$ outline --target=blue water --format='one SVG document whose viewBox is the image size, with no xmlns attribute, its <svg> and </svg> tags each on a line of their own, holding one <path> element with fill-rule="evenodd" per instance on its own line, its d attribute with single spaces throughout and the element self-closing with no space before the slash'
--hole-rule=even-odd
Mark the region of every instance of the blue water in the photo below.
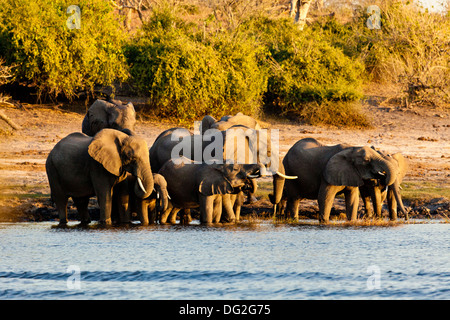
<svg viewBox="0 0 450 320">
<path fill-rule="evenodd" d="M 78 229 L 63 230 L 52 228 L 56 222 L 24 223 L 0 223 L 0 299 L 284 299 L 450 299 L 450 224 L 436 223 L 404 224 L 392 227 L 357 227 L 306 225 L 286 225 L 264 221 L 238 227 L 156 226 L 146 228 Z"/>
</svg>

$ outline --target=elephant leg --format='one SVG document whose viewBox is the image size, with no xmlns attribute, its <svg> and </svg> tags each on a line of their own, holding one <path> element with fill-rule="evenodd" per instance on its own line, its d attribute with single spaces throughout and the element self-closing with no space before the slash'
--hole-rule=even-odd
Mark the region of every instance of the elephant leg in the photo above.
<svg viewBox="0 0 450 320">
<path fill-rule="evenodd" d="M 110 190 L 105 192 L 100 192 L 97 196 L 98 202 L 100 209 L 100 224 L 104 225 L 108 225 L 107 226 L 112 224 L 111 216 L 112 204 L 112 189 L 108 189 Z"/>
<path fill-rule="evenodd" d="M 370 201 L 370 197 L 368 196 L 362 196 L 363 204 L 364 202 L 365 214 L 366 218 L 371 219 L 373 216 L 373 212 L 372 207 Z"/>
<path fill-rule="evenodd" d="M 200 204 L 200 211 L 201 223 L 206 224 L 212 224 L 213 218 L 214 201 L 214 197 L 212 196 L 205 196 L 201 195 L 199 200 Z"/>
<path fill-rule="evenodd" d="M 76 197 L 72 197 L 73 200 L 78 212 L 80 217 L 81 225 L 88 225 L 91 221 L 88 211 L 88 209 L 89 197 L 82 197 L 78 198 Z"/>
<path fill-rule="evenodd" d="M 213 222 L 216 223 L 220 223 L 222 214 L 222 210 L 223 202 L 222 196 L 216 196 L 213 202 Z M 230 221 L 233 222 L 235 221 Z"/>
<path fill-rule="evenodd" d="M 171 211 L 169 215 L 169 223 L 172 224 L 176 224 L 176 220 L 178 212 L 182 209 L 180 208 L 175 208 L 172 210 Z"/>
<path fill-rule="evenodd" d="M 189 209 L 183 209 L 183 212 L 180 220 L 180 224 L 182 224 L 186 225 L 190 224 L 191 221 L 192 223 L 191 210 Z"/>
<path fill-rule="evenodd" d="M 353 187 L 348 189 L 344 192 L 345 196 L 346 210 L 347 220 L 353 221 L 357 220 L 358 207 L 359 201 L 359 191 L 357 187 Z"/>
<path fill-rule="evenodd" d="M 233 210 L 235 214 L 236 219 L 236 223 L 240 221 L 240 216 L 241 208 L 244 202 L 244 196 L 243 192 L 241 192 L 236 195 L 236 199 L 234 203 Z"/>
<path fill-rule="evenodd" d="M 156 199 L 152 199 L 151 201 L 146 201 L 147 206 L 148 207 L 144 209 L 143 213 L 144 215 L 147 214 L 149 224 L 155 224 L 158 219 L 159 213 L 161 213 L 163 211 L 158 209 L 160 208 L 156 206 Z"/>
<path fill-rule="evenodd" d="M 319 189 L 318 199 L 319 213 L 319 221 L 322 223 L 328 223 L 331 211 L 336 194 L 344 188 L 342 187 L 330 185 L 326 183 L 322 183 Z"/>
<path fill-rule="evenodd" d="M 224 215 L 222 219 L 223 221 L 228 223 L 232 223 L 236 221 L 236 217 L 233 209 L 232 200 L 231 198 L 235 196 L 235 195 L 226 194 L 220 197 L 219 197 L 223 207 L 224 213 Z M 222 211 L 221 214 L 222 216 Z"/>
<path fill-rule="evenodd" d="M 112 200 L 111 217 L 112 221 L 123 224 L 130 223 L 131 217 L 131 212 L 128 211 L 128 206 L 129 198 L 128 194 L 123 193 L 119 192 L 116 196 L 116 189 L 114 189 Z"/>
<path fill-rule="evenodd" d="M 169 205 L 167 209 L 163 212 L 162 213 L 160 217 L 160 222 L 161 224 L 165 224 L 167 221 L 167 219 L 171 212 L 174 208 L 169 202 Z"/>
<path fill-rule="evenodd" d="M 298 216 L 299 206 L 301 199 L 302 198 L 296 197 L 295 198 L 291 198 L 287 200 L 287 209 L 289 217 L 295 221 L 298 221 Z"/>
<path fill-rule="evenodd" d="M 388 191 L 387 197 L 388 201 L 388 206 L 389 216 L 390 220 L 394 221 L 397 220 L 397 201 L 394 195 L 394 191 L 389 188 Z"/>
<path fill-rule="evenodd" d="M 138 217 L 142 226 L 146 226 L 150 224 L 151 223 L 150 221 L 148 211 L 149 213 L 149 202 L 146 200 L 141 199 L 137 200 L 137 209 L 136 207 Z M 154 219 L 153 222 L 154 224 Z"/>
<path fill-rule="evenodd" d="M 372 189 L 372 195 L 371 193 L 372 201 L 375 213 L 377 218 L 381 218 L 382 204 L 382 200 L 381 191 L 380 187 L 377 186 Z"/>
<path fill-rule="evenodd" d="M 68 221 L 67 215 L 67 211 L 68 197 L 64 196 L 60 196 L 62 197 L 55 197 L 56 199 L 54 200 L 56 207 L 58 211 L 59 217 L 59 226 L 66 226 Z"/>
</svg>

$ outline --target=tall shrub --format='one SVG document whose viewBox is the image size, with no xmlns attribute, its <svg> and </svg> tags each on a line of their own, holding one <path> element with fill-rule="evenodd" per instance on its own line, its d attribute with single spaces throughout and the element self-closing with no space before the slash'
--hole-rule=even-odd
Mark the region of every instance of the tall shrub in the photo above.
<svg viewBox="0 0 450 320">
<path fill-rule="evenodd" d="M 371 74 L 373 81 L 396 86 L 398 90 L 394 94 L 405 97 L 410 103 L 421 105 L 450 106 L 450 16 L 441 12 L 430 12 L 418 6 L 413 1 L 391 0 L 382 0 L 375 3 L 380 7 L 381 29 L 368 29 L 365 24 L 369 14 L 365 11 L 361 11 L 349 27 L 353 29 L 353 39 L 349 38 L 355 50 L 364 60 L 367 72 Z"/>
<path fill-rule="evenodd" d="M 45 93 L 55 97 L 61 94 L 69 98 L 75 97 L 78 91 L 93 91 L 95 85 L 109 86 L 116 80 L 122 81 L 128 77 L 127 68 L 122 50 L 124 35 L 119 23 L 113 15 L 113 8 L 107 1 L 99 0 L 80 0 L 75 3 L 81 10 L 80 20 L 81 24 L 79 29 L 75 28 L 71 29 L 67 27 L 67 21 L 72 13 L 66 13 L 68 8 L 74 1 L 62 0 L 3 0 L 0 9 L 0 56 L 4 57 L 8 64 L 15 64 L 14 73 L 14 81 L 32 83 L 37 86 L 39 93 Z"/>
<path fill-rule="evenodd" d="M 264 72 L 259 65 L 261 49 L 245 38 L 239 38 L 234 34 L 226 32 L 207 34 L 199 31 L 195 25 L 184 22 L 169 7 L 155 8 L 149 21 L 127 47 L 126 53 L 134 85 L 138 88 L 139 92 L 149 98 L 149 105 L 159 115 L 170 116 L 181 122 L 198 118 L 203 115 L 208 114 L 219 117 L 226 114 L 233 114 L 240 111 L 253 116 L 259 112 L 262 95 L 265 89 L 267 78 Z"/>
<path fill-rule="evenodd" d="M 318 119 L 328 119 L 322 123 L 341 125 L 347 123 L 351 126 L 368 125 L 353 102 L 359 100 L 362 96 L 362 86 L 364 79 L 364 66 L 360 61 L 345 54 L 342 48 L 334 45 L 321 29 L 310 27 L 300 31 L 291 20 L 282 18 L 274 19 L 262 16 L 250 19 L 242 25 L 250 34 L 254 34 L 268 49 L 271 55 L 269 60 L 270 72 L 265 98 L 266 106 L 273 112 L 297 119 L 299 118 L 310 123 L 319 123 Z M 331 116 L 317 115 L 321 112 L 325 112 Z M 335 109 L 333 106 L 333 102 L 340 102 Z"/>
</svg>

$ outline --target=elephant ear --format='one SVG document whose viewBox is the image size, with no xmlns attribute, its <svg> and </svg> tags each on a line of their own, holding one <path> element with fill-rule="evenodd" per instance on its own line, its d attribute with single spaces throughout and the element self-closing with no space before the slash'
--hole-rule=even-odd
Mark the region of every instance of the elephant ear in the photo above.
<svg viewBox="0 0 450 320">
<path fill-rule="evenodd" d="M 360 186 L 364 184 L 363 180 L 353 165 L 353 155 L 354 151 L 353 148 L 347 148 L 331 157 L 326 166 L 324 173 L 324 177 L 325 181 L 331 185 L 342 186 Z"/>
<path fill-rule="evenodd" d="M 127 135 L 119 131 L 112 129 L 104 129 L 95 135 L 95 136 L 89 146 L 88 151 L 89 155 L 95 160 L 101 164 L 107 171 L 116 176 L 120 176 L 122 172 L 122 163 L 119 151 L 121 150 L 122 141 L 128 137 Z"/>
<path fill-rule="evenodd" d="M 209 196 L 219 194 L 224 194 L 233 193 L 234 189 L 231 184 L 231 183 L 223 174 L 221 170 L 214 167 L 214 165 L 211 165 L 211 171 L 208 170 L 208 174 L 204 176 L 199 185 L 199 192 L 205 196 Z"/>
<path fill-rule="evenodd" d="M 406 174 L 407 169 L 408 171 L 408 164 L 404 156 L 400 153 L 396 153 L 391 155 L 391 157 L 397 161 L 399 169 L 399 182 L 400 180 L 401 182 Z"/>
</svg>

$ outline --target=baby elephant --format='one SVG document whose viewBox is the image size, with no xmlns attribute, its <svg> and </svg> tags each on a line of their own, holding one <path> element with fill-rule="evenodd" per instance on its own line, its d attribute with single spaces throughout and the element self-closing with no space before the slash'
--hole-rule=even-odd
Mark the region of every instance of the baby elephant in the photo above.
<svg viewBox="0 0 450 320">
<path fill-rule="evenodd" d="M 222 200 L 226 201 L 223 205 L 226 211 L 228 222 L 234 222 L 235 218 L 231 202 L 229 204 L 230 198 L 222 196 L 234 193 L 236 189 L 245 186 L 249 179 L 260 177 L 264 171 L 264 167 L 259 164 L 215 164 L 197 163 L 185 157 L 181 157 L 176 160 L 169 160 L 162 167 L 159 172 L 166 179 L 173 209 L 166 210 L 161 218 L 162 223 L 166 220 L 169 213 L 174 214 L 180 209 L 200 208 L 200 222 L 206 224 L 219 223 L 222 215 Z"/>
<path fill-rule="evenodd" d="M 128 203 L 128 213 L 130 214 L 136 212 L 142 226 L 146 226 L 155 223 L 158 214 L 167 210 L 170 198 L 167 189 L 167 183 L 164 177 L 159 174 L 153 174 L 154 185 L 154 189 L 150 196 L 143 199 L 137 196 L 132 187 L 136 182 L 136 177 L 130 175 L 127 177 L 128 189 L 128 193 L 122 199 Z"/>
<path fill-rule="evenodd" d="M 141 199 L 149 196 L 154 188 L 153 176 L 151 171 L 147 143 L 143 139 L 112 129 L 103 129 L 92 138 L 82 133 L 72 133 L 57 143 L 48 156 L 46 163 L 46 169 L 51 191 L 51 196 L 59 212 L 60 225 L 64 226 L 67 222 L 67 206 L 68 198 L 72 197 L 79 213 L 83 224 L 89 223 L 90 219 L 87 209 L 88 201 L 91 196 L 97 196 L 100 209 L 100 224 L 111 225 L 112 188 L 125 179 L 128 173 L 136 177 L 135 192 Z"/>
<path fill-rule="evenodd" d="M 410 219 L 408 213 L 404 206 L 400 191 L 401 187 L 400 186 L 408 170 L 408 164 L 406 159 L 401 153 L 389 154 L 385 154 L 379 151 L 377 152 L 388 161 L 394 163 L 399 169 L 395 181 L 392 185 L 386 185 L 385 178 L 381 177 L 378 179 L 373 179 L 365 180 L 363 185 L 359 187 L 360 194 L 364 204 L 366 216 L 368 218 L 372 218 L 374 211 L 378 218 L 382 218 L 382 205 L 385 199 L 387 199 L 388 205 L 389 216 L 391 220 L 397 220 L 397 206 L 403 214 L 406 220 Z M 372 200 L 373 210 L 370 204 L 370 200 Z"/>
</svg>

